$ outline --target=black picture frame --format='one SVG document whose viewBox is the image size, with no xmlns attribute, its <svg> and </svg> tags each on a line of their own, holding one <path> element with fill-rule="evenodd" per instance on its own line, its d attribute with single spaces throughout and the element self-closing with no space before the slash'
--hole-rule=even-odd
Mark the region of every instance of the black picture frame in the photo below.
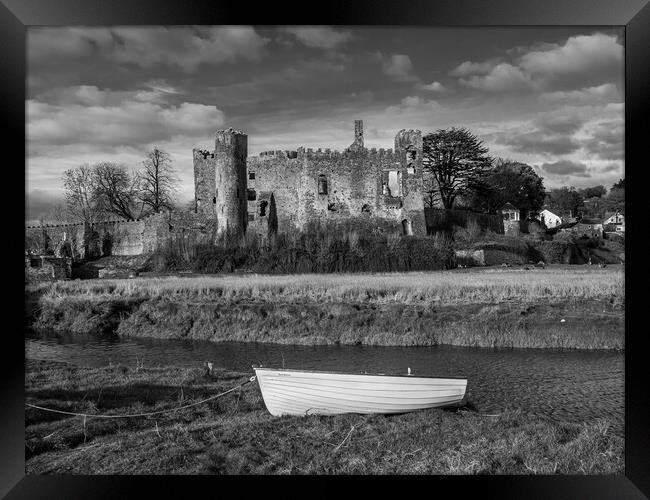
<svg viewBox="0 0 650 500">
<path fill-rule="evenodd" d="M 634 191 L 641 191 L 648 162 L 645 150 L 650 94 L 650 6 L 646 0 L 412 0 L 405 2 L 386 0 L 331 1 L 320 4 L 239 3 L 222 0 L 0 0 L 0 96 L 5 152 L 17 153 L 18 160 L 5 163 L 6 191 L 26 180 L 20 169 L 19 144 L 25 144 L 25 36 L 28 25 L 147 25 L 230 24 L 265 25 L 286 24 L 347 25 L 408 25 L 458 27 L 477 26 L 625 26 L 625 156 L 629 189 L 626 207 L 626 223 L 631 228 L 627 237 L 626 267 L 633 270 L 644 263 L 638 244 L 642 238 L 641 211 L 633 211 Z M 648 370 L 646 366 L 647 327 L 641 323 L 632 330 L 635 318 L 639 320 L 644 292 L 633 294 L 634 280 L 646 281 L 643 272 L 626 272 L 625 431 L 625 476 L 501 476 L 463 477 L 441 476 L 406 478 L 360 478 L 360 487 L 381 490 L 391 481 L 406 495 L 415 495 L 418 487 L 425 494 L 450 488 L 454 496 L 472 489 L 481 496 L 504 498 L 642 498 L 650 495 L 650 451 Z M 24 360 L 19 347 L 23 318 L 19 318 L 20 294 L 7 292 L 5 302 L 10 317 L 17 319 L 16 329 L 5 326 L 5 350 L 11 359 L 2 364 L 3 403 L 0 413 L 0 494 L 9 498 L 108 498 L 134 496 L 134 488 L 144 488 L 148 496 L 188 496 L 198 488 L 206 488 L 206 494 L 225 495 L 228 487 L 244 488 L 247 497 L 254 482 L 245 478 L 184 477 L 26 476 L 24 458 Z M 16 237 L 5 239 L 11 255 L 23 251 L 24 219 L 14 209 L 5 212 L 5 224 Z M 339 494 L 346 478 L 320 478 L 317 493 Z M 255 482 L 269 495 L 277 486 L 286 492 L 294 483 L 278 485 L 287 479 L 264 477 Z M 22 271 L 10 262 L 19 255 L 5 261 L 5 278 L 24 283 Z M 418 482 L 409 489 L 401 481 Z M 313 486 L 301 482 L 302 487 L 313 490 Z"/>
</svg>

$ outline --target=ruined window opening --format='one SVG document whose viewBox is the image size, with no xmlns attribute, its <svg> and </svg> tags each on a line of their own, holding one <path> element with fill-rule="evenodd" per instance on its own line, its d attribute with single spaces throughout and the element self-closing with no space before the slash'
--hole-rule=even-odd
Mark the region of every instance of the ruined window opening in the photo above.
<svg viewBox="0 0 650 500">
<path fill-rule="evenodd" d="M 371 213 L 371 210 L 369 205 L 368 204 L 364 204 L 362 207 L 361 212 L 364 213 Z"/>
<path fill-rule="evenodd" d="M 331 202 L 329 203 L 328 204 L 328 208 L 327 206 L 328 211 L 332 211 L 334 212 L 338 211 L 337 203 Z"/>
<path fill-rule="evenodd" d="M 31 258 L 30 261 L 30 267 L 35 268 L 41 268 L 43 263 L 41 258 Z"/>
<path fill-rule="evenodd" d="M 397 171 L 389 171 L 388 180 L 388 187 L 390 196 L 395 197 L 402 197 L 402 177 L 401 172 Z"/>
<path fill-rule="evenodd" d="M 321 174 L 318 178 L 318 194 L 321 195 L 327 195 L 328 193 L 328 186 L 327 179 L 325 175 Z"/>
<path fill-rule="evenodd" d="M 216 197 L 217 196 L 213 197 L 213 204 L 216 204 Z"/>
<path fill-rule="evenodd" d="M 249 172 L 249 180 L 255 180 L 255 172 Z"/>
<path fill-rule="evenodd" d="M 415 150 L 409 150 L 406 152 L 406 156 L 407 166 L 413 166 L 414 162 L 416 161 L 417 155 L 417 151 Z"/>
<path fill-rule="evenodd" d="M 256 191 L 253 189 L 248 189 L 247 192 L 248 196 L 247 197 L 248 201 L 252 201 L 256 200 Z"/>
<path fill-rule="evenodd" d="M 268 204 L 268 202 L 266 201 L 262 201 L 260 204 L 260 216 L 266 216 L 266 211 Z"/>
<path fill-rule="evenodd" d="M 248 216 L 248 221 L 250 222 L 254 221 L 255 217 L 254 213 L 250 213 L 249 211 Z"/>
</svg>

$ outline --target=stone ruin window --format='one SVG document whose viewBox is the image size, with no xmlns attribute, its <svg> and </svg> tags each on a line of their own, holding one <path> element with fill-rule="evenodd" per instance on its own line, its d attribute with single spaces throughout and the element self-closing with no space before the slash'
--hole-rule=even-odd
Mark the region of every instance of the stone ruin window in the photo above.
<svg viewBox="0 0 650 500">
<path fill-rule="evenodd" d="M 412 224 L 410 220 L 406 219 L 405 218 L 402 222 L 403 234 L 405 235 L 409 235 L 409 236 L 413 235 Z"/>
<path fill-rule="evenodd" d="M 213 199 L 213 204 L 216 204 L 216 196 L 214 196 Z"/>
<path fill-rule="evenodd" d="M 328 185 L 326 175 L 322 174 L 318 176 L 318 194 L 321 195 L 327 195 L 328 193 Z"/>
<path fill-rule="evenodd" d="M 253 189 L 248 189 L 247 192 L 247 197 L 248 201 L 252 201 L 256 200 L 256 191 Z"/>
<path fill-rule="evenodd" d="M 268 202 L 266 201 L 262 201 L 260 204 L 260 216 L 262 217 L 266 216 L 266 211 L 268 204 Z"/>
<path fill-rule="evenodd" d="M 361 209 L 361 212 L 364 213 L 371 213 L 371 210 L 369 205 L 368 204 L 364 204 Z"/>
<path fill-rule="evenodd" d="M 42 260 L 39 256 L 39 258 L 31 258 L 30 261 L 30 267 L 35 268 L 41 268 L 43 264 Z"/>
<path fill-rule="evenodd" d="M 246 215 L 248 215 L 248 222 L 250 222 L 254 221 L 255 217 L 254 213 L 250 213 L 250 212 Z"/>
<path fill-rule="evenodd" d="M 337 212 L 338 210 L 337 204 L 333 202 L 329 202 L 331 203 L 328 203 L 328 208 L 327 206 L 328 211 Z"/>
<path fill-rule="evenodd" d="M 256 176 L 255 178 L 255 172 L 250 171 L 248 176 L 249 180 L 255 180 Z"/>
<path fill-rule="evenodd" d="M 393 197 L 402 197 L 402 177 L 401 172 L 397 171 L 389 171 L 388 176 L 388 183 L 389 195 Z"/>
<path fill-rule="evenodd" d="M 407 166 L 413 166 L 417 158 L 417 151 L 414 149 L 408 149 L 406 153 L 406 160 Z"/>
</svg>

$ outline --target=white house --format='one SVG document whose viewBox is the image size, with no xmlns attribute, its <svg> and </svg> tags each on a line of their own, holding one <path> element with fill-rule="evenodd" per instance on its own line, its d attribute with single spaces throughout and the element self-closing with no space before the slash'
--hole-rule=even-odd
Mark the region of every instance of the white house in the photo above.
<svg viewBox="0 0 650 500">
<path fill-rule="evenodd" d="M 619 213 L 619 212 L 614 213 L 614 214 L 607 216 L 606 217 L 603 221 L 603 225 L 610 224 L 623 224 L 623 226 L 625 222 L 625 218 L 624 215 Z"/>
<path fill-rule="evenodd" d="M 553 213 L 547 209 L 543 209 L 539 214 L 540 220 L 544 223 L 547 228 L 554 228 L 562 223 L 562 219 L 557 215 Z"/>
<path fill-rule="evenodd" d="M 509 221 L 507 220 L 514 221 L 520 221 L 520 211 L 510 203 L 508 202 L 501 208 L 501 212 L 503 216 L 504 220 Z"/>
</svg>

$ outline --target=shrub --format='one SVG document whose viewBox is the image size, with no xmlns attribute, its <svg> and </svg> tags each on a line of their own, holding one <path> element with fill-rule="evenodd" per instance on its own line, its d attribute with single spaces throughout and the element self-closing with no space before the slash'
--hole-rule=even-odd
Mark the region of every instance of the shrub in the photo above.
<svg viewBox="0 0 650 500">
<path fill-rule="evenodd" d="M 177 235 L 152 256 L 150 267 L 156 271 L 173 271 L 190 268 L 196 272 L 212 273 L 231 272 L 238 270 L 266 273 L 295 273 L 374 272 L 445 269 L 451 267 L 453 258 L 453 248 L 451 240 L 443 234 L 428 236 L 403 236 L 367 222 L 362 232 L 357 225 L 333 224 L 329 225 L 313 224 L 306 231 L 276 234 L 269 237 L 259 237 L 252 233 L 240 238 L 232 236 L 213 240 L 197 237 L 193 240 Z"/>
</svg>

